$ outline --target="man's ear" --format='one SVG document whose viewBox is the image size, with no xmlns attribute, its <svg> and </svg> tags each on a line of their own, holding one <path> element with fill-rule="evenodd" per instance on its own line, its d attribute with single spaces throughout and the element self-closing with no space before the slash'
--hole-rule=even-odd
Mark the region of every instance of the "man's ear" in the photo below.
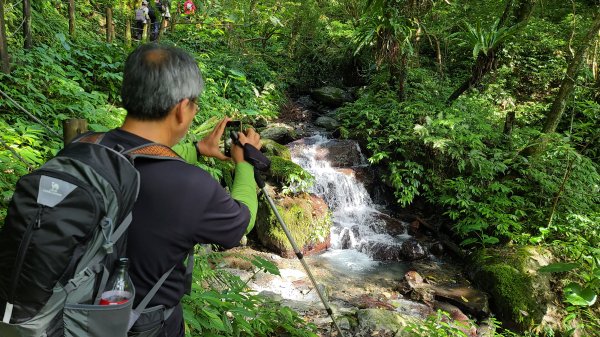
<svg viewBox="0 0 600 337">
<path fill-rule="evenodd" d="M 175 119 L 175 121 L 179 124 L 183 123 L 185 120 L 184 115 L 187 104 L 189 104 L 189 99 L 186 98 L 181 101 L 174 107 L 174 111 L 173 111 Z"/>
</svg>

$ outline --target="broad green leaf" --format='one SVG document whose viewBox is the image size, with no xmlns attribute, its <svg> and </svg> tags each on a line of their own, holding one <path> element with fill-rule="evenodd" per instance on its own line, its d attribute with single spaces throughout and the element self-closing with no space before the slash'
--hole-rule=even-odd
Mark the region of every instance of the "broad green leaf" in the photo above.
<svg viewBox="0 0 600 337">
<path fill-rule="evenodd" d="M 580 285 L 576 283 L 571 283 L 564 288 L 565 296 L 565 301 L 573 305 L 582 306 L 592 306 L 596 301 L 597 295 L 592 289 L 588 287 L 584 288 Z"/>
<path fill-rule="evenodd" d="M 580 265 L 576 263 L 552 263 L 548 265 L 542 267 L 537 271 L 544 273 L 566 272 L 577 268 Z"/>
<path fill-rule="evenodd" d="M 460 244 L 461 246 L 465 246 L 478 242 L 478 239 L 474 238 L 470 238 L 463 240 Z"/>
</svg>

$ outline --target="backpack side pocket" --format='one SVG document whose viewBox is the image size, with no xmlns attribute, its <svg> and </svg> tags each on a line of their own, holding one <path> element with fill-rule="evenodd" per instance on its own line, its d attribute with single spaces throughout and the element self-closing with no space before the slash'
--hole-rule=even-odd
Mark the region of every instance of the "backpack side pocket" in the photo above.
<svg viewBox="0 0 600 337">
<path fill-rule="evenodd" d="M 64 328 L 64 337 L 122 337 L 127 336 L 127 328 L 132 308 L 133 301 L 131 300 L 123 304 L 111 305 L 66 304 L 63 312 Z"/>
</svg>

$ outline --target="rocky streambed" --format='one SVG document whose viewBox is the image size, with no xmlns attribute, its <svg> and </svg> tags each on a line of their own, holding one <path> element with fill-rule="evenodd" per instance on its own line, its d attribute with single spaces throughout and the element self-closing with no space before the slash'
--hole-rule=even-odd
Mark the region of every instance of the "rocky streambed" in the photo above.
<svg viewBox="0 0 600 337">
<path fill-rule="evenodd" d="M 389 209 L 388 193 L 382 181 L 385 173 L 375 170 L 368 165 L 357 141 L 336 139 L 338 124 L 331 99 L 326 101 L 329 107 L 314 101 L 309 97 L 302 97 L 284 109 L 280 122 L 258 127 L 265 142 L 263 147 L 273 162 L 267 189 L 305 257 L 306 261 L 330 304 L 339 325 L 347 336 L 407 336 L 406 327 L 411 322 L 419 324 L 440 310 L 446 313 L 441 319 L 469 336 L 494 336 L 488 320 L 494 311 L 501 319 L 522 331 L 542 324 L 555 325 L 560 319 L 553 315 L 555 299 L 549 290 L 549 280 L 537 274 L 537 267 L 548 264 L 551 258 L 543 251 L 520 249 L 481 250 L 466 258 L 447 240 L 440 236 L 435 225 L 428 222 L 428 214 L 399 214 Z M 307 320 L 318 325 L 320 336 L 335 336 L 336 332 L 315 290 L 266 202 L 261 202 L 255 228 L 246 247 L 235 248 L 232 254 L 259 255 L 275 263 L 280 268 L 281 276 L 253 272 L 249 263 L 234 257 L 227 258 L 223 266 L 248 281 L 249 287 L 296 310 Z M 294 193 L 293 181 L 284 188 L 281 183 L 291 173 L 301 175 L 297 165 L 316 178 L 308 193 Z M 476 286 L 470 280 L 478 281 Z"/>
</svg>

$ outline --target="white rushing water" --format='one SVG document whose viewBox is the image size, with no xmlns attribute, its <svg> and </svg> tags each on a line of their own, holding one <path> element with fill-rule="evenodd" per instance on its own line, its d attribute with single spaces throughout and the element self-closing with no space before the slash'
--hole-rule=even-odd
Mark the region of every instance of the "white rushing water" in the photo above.
<svg viewBox="0 0 600 337">
<path fill-rule="evenodd" d="M 310 191 L 323 198 L 332 211 L 333 226 L 331 233 L 331 249 L 320 256 L 334 268 L 343 273 L 348 272 L 359 274 L 373 270 L 381 264 L 371 258 L 373 246 L 379 244 L 390 246 L 398 246 L 410 236 L 405 233 L 397 235 L 391 235 L 386 232 L 385 215 L 381 212 L 383 206 L 374 204 L 365 186 L 346 170 L 342 170 L 332 167 L 330 163 L 322 158 L 328 142 L 336 142 L 321 135 L 317 135 L 303 139 L 302 143 L 292 145 L 292 160 L 310 173 L 315 177 L 315 182 Z M 358 166 L 366 166 L 366 161 L 362 157 L 362 163 Z M 355 143 L 358 152 L 358 145 Z"/>
</svg>

